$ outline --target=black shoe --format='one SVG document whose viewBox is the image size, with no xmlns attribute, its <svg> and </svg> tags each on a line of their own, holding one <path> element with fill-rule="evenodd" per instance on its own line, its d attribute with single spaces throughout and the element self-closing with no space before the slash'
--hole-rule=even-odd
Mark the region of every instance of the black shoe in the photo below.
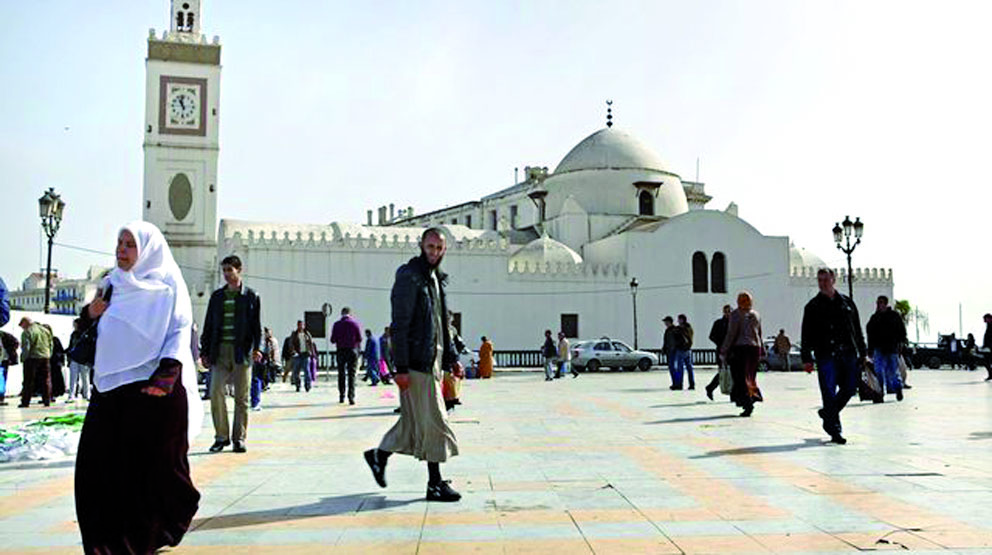
<svg viewBox="0 0 992 555">
<path fill-rule="evenodd" d="M 17 408 L 27 408 L 30 406 L 26 404 L 19 404 L 18 403 Z"/>
<path fill-rule="evenodd" d="M 744 409 L 744 411 L 738 416 L 745 417 L 750 417 L 753 412 L 753 407 L 748 407 Z"/>
<path fill-rule="evenodd" d="M 426 501 L 451 502 L 458 502 L 461 498 L 461 494 L 454 490 L 449 485 L 450 481 L 446 480 L 434 485 L 428 485 L 426 497 Z"/>
<path fill-rule="evenodd" d="M 339 403 L 342 404 L 346 401 L 345 400 L 343 397 L 339 399 Z"/>
<path fill-rule="evenodd" d="M 847 440 L 839 433 L 831 434 L 831 442 L 836 444 L 843 445 L 847 443 Z"/>
<path fill-rule="evenodd" d="M 379 463 L 376 456 L 376 449 L 371 449 L 363 452 L 364 458 L 371 470 L 376 483 L 382 488 L 388 487 L 385 478 L 385 466 Z"/>
<path fill-rule="evenodd" d="M 714 399 L 713 394 L 714 388 L 710 387 L 711 386 L 707 386 L 705 387 L 706 395 L 709 400 L 713 401 Z"/>
<path fill-rule="evenodd" d="M 904 389 L 912 389 L 912 386 L 908 384 L 903 384 L 902 387 Z M 992 379 L 992 377 L 988 378 L 991 379 Z"/>
<path fill-rule="evenodd" d="M 573 379 L 579 377 L 579 373 L 577 372 L 572 372 Z"/>
<path fill-rule="evenodd" d="M 209 452 L 216 453 L 220 452 L 227 446 L 231 443 L 229 440 L 216 440 L 213 445 L 209 448 Z"/>
<path fill-rule="evenodd" d="M 234 441 L 233 449 L 233 452 L 238 453 L 245 453 L 247 450 L 244 442 L 240 441 Z"/>
<path fill-rule="evenodd" d="M 396 414 L 400 414 L 401 413 L 401 409 L 400 407 L 396 407 L 393 412 Z"/>
<path fill-rule="evenodd" d="M 882 397 L 874 399 L 873 400 L 873 404 L 879 404 L 884 403 L 884 398 L 880 398 Z"/>
<path fill-rule="evenodd" d="M 896 397 L 897 401 L 902 401 L 904 398 L 903 392 L 900 390 L 896 392 Z"/>
<path fill-rule="evenodd" d="M 353 399 L 349 399 L 349 405 L 355 405 L 355 400 Z"/>
</svg>

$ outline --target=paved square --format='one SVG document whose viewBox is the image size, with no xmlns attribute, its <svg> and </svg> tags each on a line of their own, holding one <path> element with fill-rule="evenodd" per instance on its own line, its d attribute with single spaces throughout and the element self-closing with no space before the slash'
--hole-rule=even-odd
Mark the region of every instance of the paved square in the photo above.
<svg viewBox="0 0 992 555">
<path fill-rule="evenodd" d="M 982 381 L 985 372 L 915 371 L 905 402 L 876 405 L 854 402 L 842 414 L 848 446 L 827 445 L 815 413 L 819 400 L 815 377 L 802 373 L 758 375 L 767 402 L 758 405 L 752 418 L 743 420 L 722 395 L 710 403 L 701 389 L 713 371 L 698 371 L 699 391 L 669 392 L 667 372 L 604 373 L 546 383 L 540 373 L 499 373 L 493 380 L 465 382 L 462 395 L 465 404 L 451 415 L 463 454 L 442 468 L 465 498 L 458 504 L 425 503 L 426 466 L 402 455 L 389 459 L 389 488 L 380 490 L 360 457 L 394 421 L 395 389 L 361 385 L 356 406 L 338 405 L 336 387 L 324 380 L 309 394 L 297 394 L 281 383 L 263 396 L 264 411 L 250 414 L 248 454 L 206 454 L 212 439 L 209 417 L 190 454 L 194 480 L 203 496 L 197 519 L 177 553 L 640 553 L 847 552 L 863 550 L 992 551 L 992 385 Z M 73 461 L 0 465 L 0 553 L 76 553 L 80 548 L 73 507 Z M 62 411 L 5 407 L 0 414 L 6 424 Z"/>
</svg>

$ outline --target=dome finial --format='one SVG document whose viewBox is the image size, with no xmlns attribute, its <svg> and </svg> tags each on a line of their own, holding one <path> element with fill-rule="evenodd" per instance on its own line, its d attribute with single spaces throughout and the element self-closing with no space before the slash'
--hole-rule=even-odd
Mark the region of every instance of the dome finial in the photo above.
<svg viewBox="0 0 992 555">
<path fill-rule="evenodd" d="M 612 113 L 612 106 L 613 102 L 610 98 L 606 101 L 607 107 L 607 122 L 606 124 L 608 128 L 611 128 L 613 124 L 612 119 L 613 118 Z"/>
</svg>

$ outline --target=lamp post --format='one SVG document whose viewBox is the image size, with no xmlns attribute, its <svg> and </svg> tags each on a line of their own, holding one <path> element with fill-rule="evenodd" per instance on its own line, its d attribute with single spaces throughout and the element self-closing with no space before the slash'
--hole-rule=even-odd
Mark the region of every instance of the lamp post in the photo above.
<svg viewBox="0 0 992 555">
<path fill-rule="evenodd" d="M 833 230 L 833 235 L 837 248 L 847 255 L 848 271 L 847 277 L 849 288 L 849 295 L 853 302 L 853 273 L 851 256 L 858 244 L 860 244 L 863 233 L 864 224 L 857 218 L 853 223 L 848 216 L 846 216 L 843 222 L 834 226 Z M 855 241 L 852 245 L 852 230 Z"/>
<path fill-rule="evenodd" d="M 636 277 L 633 277 L 629 285 L 631 290 L 633 307 L 633 319 L 634 341 L 634 348 L 638 350 L 638 338 L 637 315 L 637 309 L 636 298 L 638 283 Z"/>
<path fill-rule="evenodd" d="M 56 194 L 53 188 L 49 188 L 39 200 L 39 211 L 42 227 L 48 239 L 48 247 L 46 273 L 44 312 L 49 314 L 50 310 L 51 267 L 53 240 L 59 229 L 66 203 L 60 199 L 60 195 Z"/>
</svg>

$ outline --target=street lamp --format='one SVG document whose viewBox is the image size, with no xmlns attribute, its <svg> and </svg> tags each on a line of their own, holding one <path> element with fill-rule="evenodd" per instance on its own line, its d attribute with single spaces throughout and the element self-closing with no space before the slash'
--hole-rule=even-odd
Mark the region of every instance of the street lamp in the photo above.
<svg viewBox="0 0 992 555">
<path fill-rule="evenodd" d="M 832 231 L 837 248 L 847 255 L 848 271 L 847 277 L 849 288 L 849 295 L 853 302 L 853 273 L 851 255 L 860 242 L 863 235 L 864 224 L 861 222 L 859 216 L 853 223 L 848 216 L 845 216 L 844 222 L 835 225 Z M 852 231 L 855 240 L 852 245 Z"/>
<path fill-rule="evenodd" d="M 48 239 L 48 246 L 45 293 L 44 312 L 49 314 L 50 308 L 51 264 L 53 240 L 59 229 L 66 204 L 54 190 L 54 188 L 49 188 L 39 200 L 39 212 L 43 229 Z"/>
<path fill-rule="evenodd" d="M 633 277 L 629 285 L 631 290 L 633 306 L 633 319 L 634 341 L 634 348 L 638 350 L 638 339 L 637 316 L 637 309 L 636 298 L 638 283 L 636 277 Z"/>
</svg>

